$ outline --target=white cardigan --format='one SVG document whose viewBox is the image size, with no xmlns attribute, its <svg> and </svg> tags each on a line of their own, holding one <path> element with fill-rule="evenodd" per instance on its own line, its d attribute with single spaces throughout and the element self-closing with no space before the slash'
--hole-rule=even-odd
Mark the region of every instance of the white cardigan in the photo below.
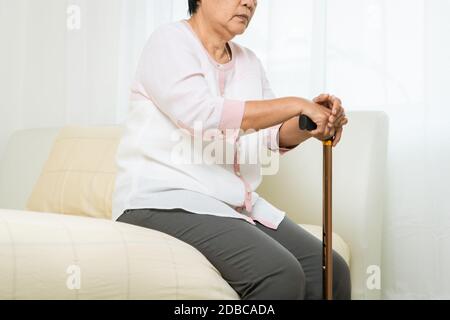
<svg viewBox="0 0 450 320">
<path fill-rule="evenodd" d="M 126 209 L 147 208 L 172 209 L 181 208 L 194 213 L 207 214 L 243 219 L 253 225 L 255 220 L 275 230 L 286 214 L 259 196 L 255 191 L 262 179 L 264 160 L 270 159 L 255 155 L 267 155 L 268 148 L 281 154 L 289 150 L 278 148 L 278 134 L 281 124 L 252 133 L 239 131 L 243 116 L 246 100 L 271 99 L 275 97 L 269 86 L 261 61 L 252 51 L 231 41 L 232 59 L 229 63 L 219 64 L 208 53 L 186 19 L 159 26 L 151 35 L 142 53 L 131 90 L 129 113 L 124 126 L 124 133 L 117 150 L 116 161 L 118 169 L 113 196 L 113 210 L 112 219 L 116 220 Z M 277 166 L 267 163 L 266 172 Z"/>
</svg>

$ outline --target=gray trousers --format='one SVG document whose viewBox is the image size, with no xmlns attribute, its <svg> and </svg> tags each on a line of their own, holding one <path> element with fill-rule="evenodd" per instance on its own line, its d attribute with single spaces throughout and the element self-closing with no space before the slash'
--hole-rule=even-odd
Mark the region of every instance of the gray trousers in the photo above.
<svg viewBox="0 0 450 320">
<path fill-rule="evenodd" d="M 294 300 L 303 299 L 322 299 L 322 243 L 286 216 L 280 224 L 277 230 L 270 229 L 256 221 L 256 226 L 241 219 L 204 214 L 192 213 L 183 209 L 132 209 L 124 211 L 117 221 L 157 230 L 166 233 L 191 245 L 204 255 L 238 294 L 242 300 L 251 299 L 267 300 L 272 299 Z M 333 295 L 335 299 L 351 299 L 351 286 L 349 268 L 341 256 L 333 251 Z"/>
</svg>

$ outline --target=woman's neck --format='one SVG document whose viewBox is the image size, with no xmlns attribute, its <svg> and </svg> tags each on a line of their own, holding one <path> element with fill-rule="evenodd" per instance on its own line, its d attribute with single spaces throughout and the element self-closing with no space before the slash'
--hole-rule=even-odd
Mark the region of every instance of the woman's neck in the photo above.
<svg viewBox="0 0 450 320">
<path fill-rule="evenodd" d="M 207 51 L 215 60 L 221 63 L 229 62 L 228 53 L 231 59 L 231 52 L 225 51 L 226 46 L 228 39 L 222 35 L 208 24 L 206 20 L 196 15 L 190 18 L 188 22 L 196 33 L 199 38 Z"/>
</svg>

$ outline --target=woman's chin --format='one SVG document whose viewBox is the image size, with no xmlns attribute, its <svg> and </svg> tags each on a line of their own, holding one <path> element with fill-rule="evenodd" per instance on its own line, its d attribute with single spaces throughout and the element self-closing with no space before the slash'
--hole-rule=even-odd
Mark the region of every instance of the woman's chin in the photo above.
<svg viewBox="0 0 450 320">
<path fill-rule="evenodd" d="M 247 26 L 241 23 L 238 24 L 238 25 L 233 28 L 233 30 L 235 34 L 239 34 L 239 35 L 244 33 L 246 31 L 247 27 Z"/>
</svg>

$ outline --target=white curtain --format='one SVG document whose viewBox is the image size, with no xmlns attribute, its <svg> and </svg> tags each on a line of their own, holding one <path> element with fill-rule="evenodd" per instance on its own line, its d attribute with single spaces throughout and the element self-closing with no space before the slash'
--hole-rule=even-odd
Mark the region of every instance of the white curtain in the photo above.
<svg viewBox="0 0 450 320">
<path fill-rule="evenodd" d="M 383 298 L 450 298 L 450 228 L 450 206 L 446 201 L 450 193 L 447 183 L 450 179 L 450 149 L 446 140 L 450 133 L 449 83 L 450 65 L 450 0 L 261 0 L 248 32 L 234 40 L 252 49 L 263 60 L 274 90 L 278 96 L 296 95 L 310 98 L 322 92 L 330 92 L 342 98 L 346 110 L 384 110 L 390 118 L 387 197 L 384 220 L 382 280 Z M 0 155 L 11 132 L 21 129 L 71 124 L 92 125 L 121 123 L 126 117 L 128 89 L 142 47 L 154 28 L 163 23 L 188 17 L 186 0 L 0 0 Z M 71 29 L 67 25 L 80 9 L 80 29 Z"/>
</svg>

